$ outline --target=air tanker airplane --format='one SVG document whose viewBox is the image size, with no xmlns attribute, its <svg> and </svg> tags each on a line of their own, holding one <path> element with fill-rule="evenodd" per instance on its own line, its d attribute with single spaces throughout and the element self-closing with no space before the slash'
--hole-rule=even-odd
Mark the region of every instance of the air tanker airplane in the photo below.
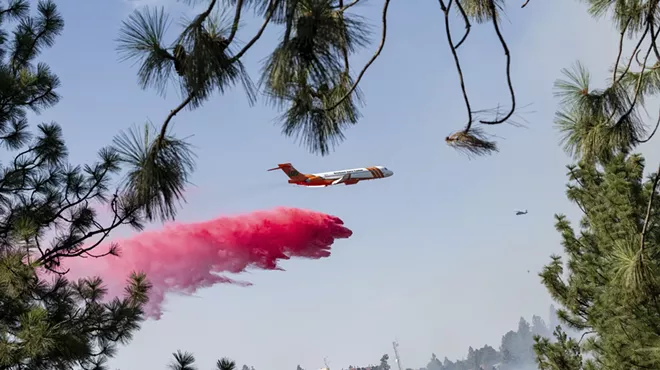
<svg viewBox="0 0 660 370">
<path fill-rule="evenodd" d="M 379 166 L 352 169 L 329 172 L 309 174 L 303 174 L 299 172 L 289 163 L 281 164 L 277 167 L 267 170 L 270 171 L 281 169 L 289 178 L 288 183 L 304 186 L 313 187 L 323 187 L 340 184 L 351 185 L 356 184 L 360 181 L 378 179 L 392 176 L 393 172 L 385 167 Z"/>
</svg>

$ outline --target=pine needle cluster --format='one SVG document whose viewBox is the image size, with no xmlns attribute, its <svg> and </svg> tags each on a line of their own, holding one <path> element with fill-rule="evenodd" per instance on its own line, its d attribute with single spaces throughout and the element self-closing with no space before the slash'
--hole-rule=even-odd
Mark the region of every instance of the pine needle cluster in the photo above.
<svg viewBox="0 0 660 370">
<path fill-rule="evenodd" d="M 184 21 L 178 34 L 170 43 L 166 40 L 171 20 L 162 7 L 137 10 L 124 22 L 118 42 L 118 49 L 126 60 L 133 60 L 139 64 L 138 78 L 141 88 L 154 88 L 163 93 L 172 82 L 182 91 L 185 100 L 164 120 L 163 131 L 167 128 L 172 118 L 186 107 L 193 109 L 200 106 L 215 90 L 221 93 L 241 83 L 251 105 L 260 93 L 282 113 L 275 120 L 281 125 L 283 134 L 296 140 L 312 153 L 327 155 L 345 139 L 345 131 L 359 121 L 364 100 L 359 85 L 367 70 L 381 54 L 386 42 L 389 0 L 383 0 L 380 43 L 372 57 L 361 70 L 351 68 L 350 60 L 354 54 L 368 46 L 371 40 L 371 27 L 365 19 L 352 13 L 351 9 L 362 0 L 208 0 L 191 2 L 197 5 L 204 4 L 204 10 L 191 20 Z M 465 140 L 447 141 L 450 145 L 479 156 L 497 151 L 496 145 L 483 139 L 478 130 L 471 131 L 473 119 L 456 51 L 468 36 L 472 20 L 478 23 L 492 22 L 507 58 L 506 74 L 512 105 L 508 113 L 494 120 L 477 122 L 486 125 L 496 125 L 509 120 L 515 112 L 515 97 L 510 76 L 510 58 L 508 48 L 497 24 L 503 7 L 503 0 L 439 0 L 446 19 L 448 40 L 455 58 L 469 115 L 468 122 L 461 135 Z M 264 62 L 258 84 L 253 84 L 240 59 L 259 39 L 269 24 L 281 27 L 282 35 Z M 243 47 L 237 47 L 237 34 L 243 13 L 250 8 L 263 18 L 263 23 L 255 35 Z M 448 14 L 453 8 L 461 12 L 467 30 L 461 41 L 455 44 L 451 39 Z"/>
<path fill-rule="evenodd" d="M 658 23 L 660 13 L 657 0 L 618 1 L 588 0 L 589 12 L 596 17 L 611 15 L 612 21 L 619 30 L 620 34 L 618 53 L 612 67 L 612 75 L 605 89 L 595 89 L 588 70 L 578 62 L 573 68 L 561 71 L 566 77 L 555 82 L 556 96 L 560 98 L 562 107 L 557 113 L 555 122 L 562 133 L 562 143 L 566 152 L 576 158 L 595 161 L 606 161 L 618 153 L 630 153 L 638 144 L 648 142 L 654 134 L 660 121 L 655 123 L 655 128 L 649 133 L 650 128 L 644 120 L 643 114 L 646 101 L 660 93 L 660 52 L 657 45 L 657 38 L 660 32 Z M 625 39 L 632 39 L 635 45 L 629 56 L 625 58 Z"/>
</svg>

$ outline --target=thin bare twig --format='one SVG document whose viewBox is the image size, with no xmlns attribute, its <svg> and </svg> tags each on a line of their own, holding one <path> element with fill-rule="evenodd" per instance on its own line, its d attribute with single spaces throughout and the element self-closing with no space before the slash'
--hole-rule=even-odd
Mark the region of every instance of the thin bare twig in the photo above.
<svg viewBox="0 0 660 370">
<path fill-rule="evenodd" d="M 463 73 L 457 53 L 456 48 L 453 43 L 449 23 L 449 12 L 450 8 L 446 6 L 443 0 L 439 0 L 439 4 L 441 9 L 444 14 L 445 28 L 447 41 L 453 56 L 459 77 L 461 88 L 465 103 L 468 115 L 468 122 L 464 131 L 468 132 L 472 124 L 472 112 L 470 104 L 465 85 Z"/>
<path fill-rule="evenodd" d="M 342 44 L 342 51 L 344 62 L 346 75 L 350 74 L 349 73 L 349 64 L 348 51 L 345 43 L 345 41 L 343 46 Z M 344 4 L 343 0 L 339 0 L 339 4 L 340 8 L 343 8 L 343 4 Z M 344 18 L 343 13 L 340 13 L 340 17 L 341 17 L 343 22 Z"/>
<path fill-rule="evenodd" d="M 229 64 L 233 63 L 240 59 L 259 39 L 262 35 L 270 21 L 274 13 L 277 6 L 281 0 L 271 0 L 267 14 L 265 19 L 262 25 L 256 35 L 235 55 L 230 59 Z"/>
<path fill-rule="evenodd" d="M 623 48 L 625 33 L 633 17 L 629 17 L 620 33 L 620 37 L 619 41 L 617 57 L 614 65 L 613 72 L 612 81 L 615 82 L 616 80 L 616 74 L 620 60 L 623 50 Z"/>
<path fill-rule="evenodd" d="M 614 82 L 613 80 L 613 85 L 615 84 L 623 78 L 628 72 L 632 64 L 634 57 L 633 57 L 638 51 L 641 46 L 642 43 L 646 36 L 646 35 L 649 31 L 650 26 L 647 22 L 647 24 L 643 33 L 635 47 L 633 51 L 631 56 L 626 65 L 626 67 L 619 77 Z"/>
<path fill-rule="evenodd" d="M 171 122 L 172 118 L 187 106 L 193 99 L 195 94 L 192 91 L 185 100 L 181 103 L 175 109 L 171 110 L 163 124 L 157 141 L 157 149 L 161 144 L 165 137 L 169 123 Z M 218 0 L 212 0 L 207 8 L 203 13 L 199 14 L 196 18 L 194 22 L 201 24 L 209 16 L 217 1 Z M 240 16 L 240 8 L 242 4 L 243 0 L 238 0 L 237 13 L 236 17 L 234 21 L 236 29 L 238 28 L 238 23 Z M 235 34 L 234 29 L 232 29 L 232 35 L 229 36 L 231 40 Z"/>
<path fill-rule="evenodd" d="M 660 61 L 660 51 L 658 50 L 655 38 L 654 37 L 651 41 L 652 46 L 656 59 L 656 60 Z M 654 25 L 653 21 L 649 21 L 650 23 L 650 30 L 651 34 L 654 34 Z"/>
<path fill-rule="evenodd" d="M 387 25 L 387 13 L 390 0 L 385 0 L 382 12 L 382 35 L 380 43 L 378 48 L 372 57 L 367 63 L 361 71 L 358 76 L 356 80 L 351 87 L 351 88 L 343 97 L 330 107 L 325 109 L 326 111 L 330 111 L 336 108 L 352 94 L 357 87 L 362 78 L 370 66 L 378 57 L 382 51 L 384 47 L 386 39 Z"/>
<path fill-rule="evenodd" d="M 210 4 L 204 12 L 198 15 L 194 22 L 198 24 L 201 24 L 208 17 L 215 6 L 217 0 L 211 0 Z"/>
<path fill-rule="evenodd" d="M 635 90 L 635 94 L 629 108 L 617 121 L 615 125 L 616 126 L 622 123 L 633 111 L 636 103 L 638 99 L 641 92 L 642 81 L 644 77 L 644 73 L 646 66 L 648 58 L 650 55 L 653 48 L 653 40 L 648 49 L 643 62 L 642 70 L 640 71 Z M 652 40 L 658 37 L 658 33 L 654 34 L 651 34 Z M 647 28 L 649 27 L 647 24 Z"/>
<path fill-rule="evenodd" d="M 641 53 L 641 49 L 640 51 L 639 49 L 635 55 L 635 60 L 640 68 L 641 66 L 642 68 L 643 63 L 639 60 L 639 54 Z"/>
<path fill-rule="evenodd" d="M 506 72 L 507 82 L 509 90 L 512 103 L 511 109 L 507 115 L 501 119 L 496 120 L 492 121 L 488 121 L 480 120 L 480 123 L 492 125 L 496 124 L 500 124 L 504 122 L 510 118 L 513 114 L 515 110 L 516 102 L 515 93 L 512 85 L 510 68 L 511 66 L 511 59 L 509 50 L 507 44 L 502 35 L 499 28 L 497 19 L 497 15 L 494 0 L 489 0 L 489 4 L 494 27 L 495 30 L 506 56 Z"/>
<path fill-rule="evenodd" d="M 244 3 L 244 0 L 237 0 L 235 13 L 234 20 L 232 25 L 231 32 L 227 41 L 227 44 L 231 43 L 235 37 L 237 33 L 240 21 L 243 3 Z"/>
<path fill-rule="evenodd" d="M 521 8 L 525 8 L 528 4 L 530 0 L 526 0 L 522 5 Z"/>
<path fill-rule="evenodd" d="M 192 101 L 194 97 L 194 93 L 190 93 L 185 100 L 180 103 L 177 107 L 170 111 L 162 126 L 158 139 L 158 143 L 157 147 L 159 147 L 166 134 L 168 126 L 172 119 Z"/>
<path fill-rule="evenodd" d="M 587 331 L 583 333 L 580 338 L 578 342 L 578 344 L 580 344 L 586 335 L 592 334 L 597 332 L 595 331 Z"/>
<path fill-rule="evenodd" d="M 657 130 L 660 125 L 660 114 L 657 120 L 656 119 L 656 124 L 654 129 L 650 135 L 646 139 L 642 140 L 638 140 L 638 143 L 645 143 L 649 141 L 655 134 Z"/>
<path fill-rule="evenodd" d="M 342 12 L 350 8 L 358 3 L 359 3 L 360 0 L 355 0 L 350 3 L 344 6 L 341 3 L 339 6 L 341 12 Z"/>
<path fill-rule="evenodd" d="M 655 16 L 655 11 L 660 3 L 660 0 L 653 0 L 648 3 L 648 8 L 652 10 L 648 13 L 647 17 L 647 21 L 650 25 L 651 34 L 654 34 Z M 660 61 L 660 51 L 658 50 L 655 38 L 651 40 L 652 47 L 657 60 Z"/>
<path fill-rule="evenodd" d="M 470 32 L 471 28 L 471 24 L 467 15 L 462 5 L 459 0 L 455 0 L 455 3 L 459 10 L 464 20 L 465 24 L 466 31 L 464 35 L 460 41 L 454 46 L 457 50 L 460 47 L 467 38 Z"/>
</svg>

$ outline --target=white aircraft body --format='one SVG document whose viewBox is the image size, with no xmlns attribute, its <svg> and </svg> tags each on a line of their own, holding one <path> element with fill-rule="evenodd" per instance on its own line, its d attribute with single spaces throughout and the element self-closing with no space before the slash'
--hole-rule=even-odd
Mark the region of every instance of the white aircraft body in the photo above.
<svg viewBox="0 0 660 370">
<path fill-rule="evenodd" d="M 302 186 L 315 187 L 323 187 L 340 184 L 351 185 L 356 184 L 361 181 L 379 179 L 389 177 L 393 175 L 394 172 L 383 166 L 378 166 L 343 170 L 309 174 L 304 174 L 299 172 L 289 163 L 280 164 L 276 167 L 268 170 L 269 171 L 280 169 L 289 177 L 288 183 Z"/>
</svg>

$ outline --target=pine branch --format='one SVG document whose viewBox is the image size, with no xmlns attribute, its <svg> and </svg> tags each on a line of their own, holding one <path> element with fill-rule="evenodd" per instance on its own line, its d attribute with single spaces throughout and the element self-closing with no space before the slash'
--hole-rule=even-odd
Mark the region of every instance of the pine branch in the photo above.
<svg viewBox="0 0 660 370">
<path fill-rule="evenodd" d="M 49 249 L 42 253 L 36 262 L 43 264 L 48 267 L 52 267 L 53 264 L 59 265 L 58 260 L 64 257 L 76 257 L 91 251 L 100 245 L 109 235 L 113 230 L 122 225 L 124 225 L 126 220 L 132 217 L 134 213 L 138 211 L 137 207 L 120 216 L 117 206 L 117 199 L 116 195 L 111 204 L 111 208 L 113 212 L 113 219 L 106 228 L 95 222 L 97 230 L 88 232 L 77 238 L 66 242 L 52 249 Z M 85 241 L 100 234 L 100 238 L 89 246 L 75 251 L 71 250 Z"/>
<path fill-rule="evenodd" d="M 612 85 L 622 80 L 623 78 L 628 72 L 632 64 L 633 59 L 634 57 L 637 53 L 646 36 L 650 29 L 650 24 L 647 23 L 647 24 L 644 31 L 642 35 L 639 39 L 638 42 L 633 50 L 633 51 L 630 58 L 627 63 L 625 68 L 621 73 L 619 77 L 619 78 L 614 80 Z"/>
<path fill-rule="evenodd" d="M 644 77 L 644 72 L 646 68 L 647 61 L 653 49 L 654 40 L 657 38 L 660 33 L 659 30 L 657 34 L 652 34 L 652 40 L 649 46 L 646 54 L 643 61 L 642 69 L 640 73 L 639 77 L 637 81 L 634 94 L 633 99 L 628 109 L 617 121 L 615 125 L 616 126 L 620 125 L 623 121 L 631 115 L 635 108 L 636 103 L 639 98 L 640 92 L 641 94 L 642 81 Z"/>
<path fill-rule="evenodd" d="M 6 15 L 7 15 L 13 18 L 19 18 L 22 16 L 26 15 L 29 9 L 29 4 L 23 0 L 17 1 L 9 1 L 9 6 L 5 9 L 0 10 L 0 19 Z"/>
<path fill-rule="evenodd" d="M 632 17 L 629 17 L 625 24 L 620 33 L 620 37 L 618 47 L 618 51 L 616 59 L 613 70 L 613 74 L 612 79 L 613 83 L 616 83 L 617 78 L 616 77 L 616 73 L 618 69 L 619 62 L 622 55 L 625 33 L 632 20 Z"/>
<path fill-rule="evenodd" d="M 463 43 L 467 38 L 470 32 L 471 28 L 471 24 L 468 17 L 466 12 L 460 1 L 461 0 L 454 0 L 464 20 L 466 30 L 464 35 L 460 41 L 453 48 L 458 49 Z"/>
<path fill-rule="evenodd" d="M 660 113 L 659 116 L 657 120 L 656 121 L 655 127 L 651 133 L 647 138 L 642 140 L 638 140 L 638 143 L 645 143 L 649 141 L 655 134 L 657 130 L 660 125 Z"/>
<path fill-rule="evenodd" d="M 511 59 L 509 50 L 507 44 L 504 39 L 499 29 L 497 15 L 494 0 L 488 0 L 491 12 L 492 19 L 495 31 L 501 44 L 506 56 L 506 77 L 512 103 L 509 113 L 505 115 L 502 119 L 491 121 L 487 121 L 481 120 L 480 123 L 492 125 L 496 124 L 500 124 L 504 122 L 510 118 L 513 114 L 515 110 L 516 102 L 515 93 L 512 85 L 510 67 L 511 69 Z"/>
<path fill-rule="evenodd" d="M 274 14 L 277 7 L 282 0 L 270 0 L 269 7 L 265 19 L 257 33 L 237 54 L 230 59 L 229 64 L 236 62 L 259 40 L 266 28 L 270 22 Z"/>
<path fill-rule="evenodd" d="M 154 148 L 160 148 L 165 137 L 170 121 L 193 100 L 195 96 L 195 92 L 191 92 L 180 104 L 169 113 L 161 127 L 160 133 L 157 139 L 157 144 Z M 200 25 L 207 19 L 216 3 L 218 0 L 212 0 L 205 11 L 196 17 L 193 23 L 199 25 Z M 240 14 L 243 0 L 238 0 L 237 8 L 231 35 L 229 35 L 231 40 L 235 36 L 240 18 Z"/>
<path fill-rule="evenodd" d="M 330 111 L 336 108 L 341 104 L 354 92 L 365 73 L 370 66 L 378 57 L 382 51 L 384 47 L 386 39 L 387 27 L 387 13 L 390 1 L 391 0 L 384 0 L 384 3 L 382 13 L 382 34 L 380 43 L 376 51 L 370 60 L 366 64 L 363 69 L 359 73 L 357 78 L 347 93 L 333 105 L 325 109 L 325 111 Z"/>
<path fill-rule="evenodd" d="M 284 45 L 288 45 L 290 38 L 291 33 L 293 29 L 293 24 L 294 18 L 298 4 L 300 0 L 290 0 L 286 2 L 285 26 L 284 41 L 283 41 Z"/>
<path fill-rule="evenodd" d="M 211 1 L 206 9 L 203 13 L 199 14 L 197 18 L 195 19 L 194 23 L 199 24 L 201 25 L 208 17 L 212 11 L 216 4 L 217 0 L 211 0 Z M 238 0 L 240 4 L 241 2 L 242 4 L 242 0 Z M 237 6 L 238 10 L 239 9 L 241 7 Z"/>
<path fill-rule="evenodd" d="M 342 0 L 342 4 L 341 4 L 338 6 L 341 12 L 343 12 L 357 4 L 361 0 L 355 0 L 350 3 L 344 6 Z"/>
<path fill-rule="evenodd" d="M 190 93 L 188 97 L 181 102 L 178 106 L 171 110 L 161 127 L 160 133 L 158 138 L 156 147 L 160 147 L 166 135 L 167 130 L 170 123 L 172 119 L 192 101 L 194 97 L 194 93 Z"/>
<path fill-rule="evenodd" d="M 237 33 L 241 16 L 242 8 L 244 1 L 245 0 L 237 0 L 236 8 L 235 13 L 234 19 L 229 37 L 228 36 L 227 44 L 230 44 L 233 40 Z"/>
<path fill-rule="evenodd" d="M 43 18 L 43 22 L 40 28 L 36 32 L 32 27 L 33 22 L 26 22 L 21 24 L 18 28 L 15 34 L 17 47 L 12 56 L 10 64 L 14 74 L 18 73 L 39 51 L 41 44 L 48 46 L 52 45 L 54 41 L 54 37 L 58 35 L 62 32 L 64 25 L 63 19 L 57 11 L 55 3 L 51 0 L 47 0 L 38 2 L 38 10 Z M 28 44 L 21 44 L 29 38 Z"/>
<path fill-rule="evenodd" d="M 261 37 L 273 14 L 276 7 L 280 0 L 275 0 L 271 2 L 265 21 L 255 37 L 238 53 L 229 60 L 228 64 L 232 64 L 240 59 L 247 50 Z M 159 147 L 166 134 L 169 124 L 174 117 L 189 104 L 192 102 L 195 97 L 195 93 L 191 92 L 182 102 L 169 113 L 161 127 L 160 134 L 158 138 L 156 147 Z M 240 20 L 242 6 L 245 0 L 238 0 L 236 6 L 236 12 L 228 42 L 229 43 L 235 38 Z M 217 0 L 212 0 L 208 8 L 195 19 L 195 24 L 201 24 L 210 14 Z"/>
<path fill-rule="evenodd" d="M 350 66 L 349 64 L 348 51 L 347 47 L 344 42 L 342 46 L 342 54 L 344 61 L 345 68 L 345 72 L 348 76 L 349 72 L 349 68 Z M 344 1 L 343 0 L 339 0 L 339 4 L 338 4 L 340 8 L 343 8 Z M 343 11 L 340 16 L 341 16 L 343 20 Z"/>
<path fill-rule="evenodd" d="M 459 76 L 459 80 L 468 115 L 468 122 L 464 131 L 466 134 L 470 129 L 473 122 L 472 111 L 466 89 L 462 70 L 459 58 L 458 57 L 456 48 L 452 40 L 451 32 L 449 22 L 449 15 L 450 7 L 446 6 L 443 0 L 439 0 L 439 4 L 441 9 L 444 14 L 444 19 L 446 36 L 448 44 L 452 53 L 457 71 Z"/>
<path fill-rule="evenodd" d="M 650 25 L 650 30 L 651 34 L 655 34 L 654 28 L 656 17 L 654 13 L 656 12 L 660 4 L 660 0 L 650 0 L 648 5 L 647 5 L 650 10 L 647 16 L 646 22 Z M 658 49 L 655 37 L 651 41 L 652 47 L 657 60 L 660 61 L 660 52 Z"/>
</svg>

